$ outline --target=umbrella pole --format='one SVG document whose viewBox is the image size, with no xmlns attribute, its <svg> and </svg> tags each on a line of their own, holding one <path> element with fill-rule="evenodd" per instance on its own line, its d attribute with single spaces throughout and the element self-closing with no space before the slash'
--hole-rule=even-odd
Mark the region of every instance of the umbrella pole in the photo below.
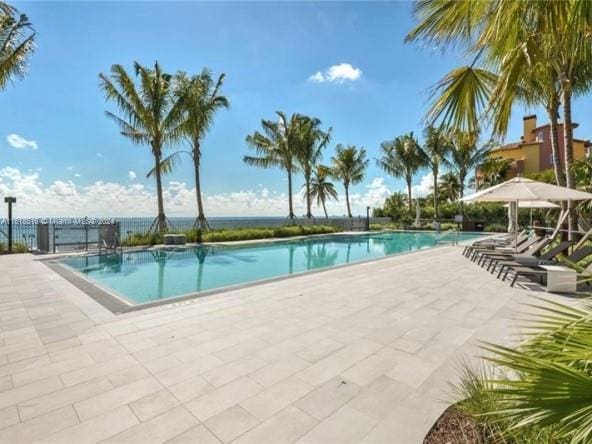
<svg viewBox="0 0 592 444">
<path fill-rule="evenodd" d="M 518 199 L 515 203 L 515 223 L 514 227 L 515 235 L 515 243 L 514 241 L 515 249 L 515 254 L 517 254 L 517 249 L 518 231 L 518 213 L 519 203 Z"/>
</svg>

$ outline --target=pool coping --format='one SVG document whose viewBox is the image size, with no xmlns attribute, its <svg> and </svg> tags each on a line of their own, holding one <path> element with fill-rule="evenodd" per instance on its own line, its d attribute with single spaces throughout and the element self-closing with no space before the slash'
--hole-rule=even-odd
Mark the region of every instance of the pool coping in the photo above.
<svg viewBox="0 0 592 444">
<path fill-rule="evenodd" d="M 124 297 L 109 289 L 103 287 L 93 280 L 87 278 L 60 262 L 61 258 L 69 256 L 67 255 L 38 260 L 65 279 L 88 296 L 116 315 L 172 304 L 242 289 L 289 279 L 296 278 L 358 265 L 362 265 L 395 257 L 424 253 L 451 245 L 447 244 L 438 244 L 432 247 L 425 248 L 409 252 L 404 252 L 347 263 L 334 265 L 313 270 L 308 270 L 296 273 L 278 276 L 197 292 L 189 293 L 165 299 L 137 304 L 133 304 Z M 148 248 L 127 250 L 126 252 L 148 251 Z M 471 239 L 457 243 L 463 245 L 473 240 Z M 484 239 L 492 236 L 486 235 Z"/>
</svg>

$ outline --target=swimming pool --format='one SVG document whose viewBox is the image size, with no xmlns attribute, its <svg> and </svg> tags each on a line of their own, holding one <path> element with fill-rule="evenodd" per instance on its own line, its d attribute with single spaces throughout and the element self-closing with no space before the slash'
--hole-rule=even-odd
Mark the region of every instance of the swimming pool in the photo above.
<svg viewBox="0 0 592 444">
<path fill-rule="evenodd" d="M 118 297 L 130 305 L 138 305 L 203 292 L 326 268 L 434 247 L 440 243 L 467 240 L 481 236 L 477 233 L 460 233 L 445 236 L 430 232 L 379 232 L 376 233 L 327 235 L 273 242 L 266 242 L 238 245 L 215 245 L 168 249 L 156 249 L 126 252 L 107 256 L 78 256 L 64 258 L 61 262 L 67 269 L 82 276 L 100 288 Z"/>
</svg>

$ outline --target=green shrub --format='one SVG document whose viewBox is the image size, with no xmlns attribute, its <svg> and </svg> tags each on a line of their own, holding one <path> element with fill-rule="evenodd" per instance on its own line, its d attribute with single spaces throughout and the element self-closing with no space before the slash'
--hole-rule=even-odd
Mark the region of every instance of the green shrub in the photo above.
<svg viewBox="0 0 592 444">
<path fill-rule="evenodd" d="M 295 225 L 272 228 L 245 228 L 213 230 L 205 232 L 193 229 L 181 232 L 187 236 L 187 241 L 192 243 L 211 242 L 226 242 L 272 238 L 282 238 L 305 235 L 324 234 L 339 232 L 341 229 L 335 226 L 323 225 L 301 226 Z M 163 244 L 163 234 L 157 233 L 133 233 L 121 243 L 126 246 L 150 246 L 159 244 Z M 179 232 L 170 231 L 170 234 L 179 234 Z"/>
<path fill-rule="evenodd" d="M 507 232 L 507 226 L 502 224 L 497 223 L 493 223 L 485 226 L 484 229 L 485 232 Z"/>
<path fill-rule="evenodd" d="M 282 238 L 305 235 L 324 234 L 339 232 L 341 229 L 334 226 L 320 225 L 313 225 L 309 226 L 287 226 L 272 228 L 246 228 L 230 229 L 214 230 L 203 233 L 202 237 L 204 242 L 227 242 L 245 240 L 253 240 L 271 238 Z"/>
<path fill-rule="evenodd" d="M 12 248 L 12 252 L 15 253 L 25 253 L 29 251 L 27 245 L 19 242 L 14 242 Z M 8 253 L 8 249 L 6 244 L 2 243 L 0 243 L 0 254 Z"/>
</svg>

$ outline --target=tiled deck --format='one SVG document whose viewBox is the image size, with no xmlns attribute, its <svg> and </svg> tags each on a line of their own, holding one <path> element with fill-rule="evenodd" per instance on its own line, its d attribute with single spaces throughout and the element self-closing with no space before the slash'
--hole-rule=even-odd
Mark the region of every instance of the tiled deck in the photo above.
<svg viewBox="0 0 592 444">
<path fill-rule="evenodd" d="M 450 400 L 448 381 L 454 380 L 459 363 L 476 354 L 476 339 L 507 342 L 516 331 L 512 320 L 530 292 L 511 288 L 460 256 L 459 246 L 442 248 L 290 279 L 116 317 L 31 256 L 0 256 L 0 442 L 91 442 L 106 441 L 215 443 L 219 442 L 264 443 L 302 442 L 307 443 L 419 443 Z"/>
</svg>

